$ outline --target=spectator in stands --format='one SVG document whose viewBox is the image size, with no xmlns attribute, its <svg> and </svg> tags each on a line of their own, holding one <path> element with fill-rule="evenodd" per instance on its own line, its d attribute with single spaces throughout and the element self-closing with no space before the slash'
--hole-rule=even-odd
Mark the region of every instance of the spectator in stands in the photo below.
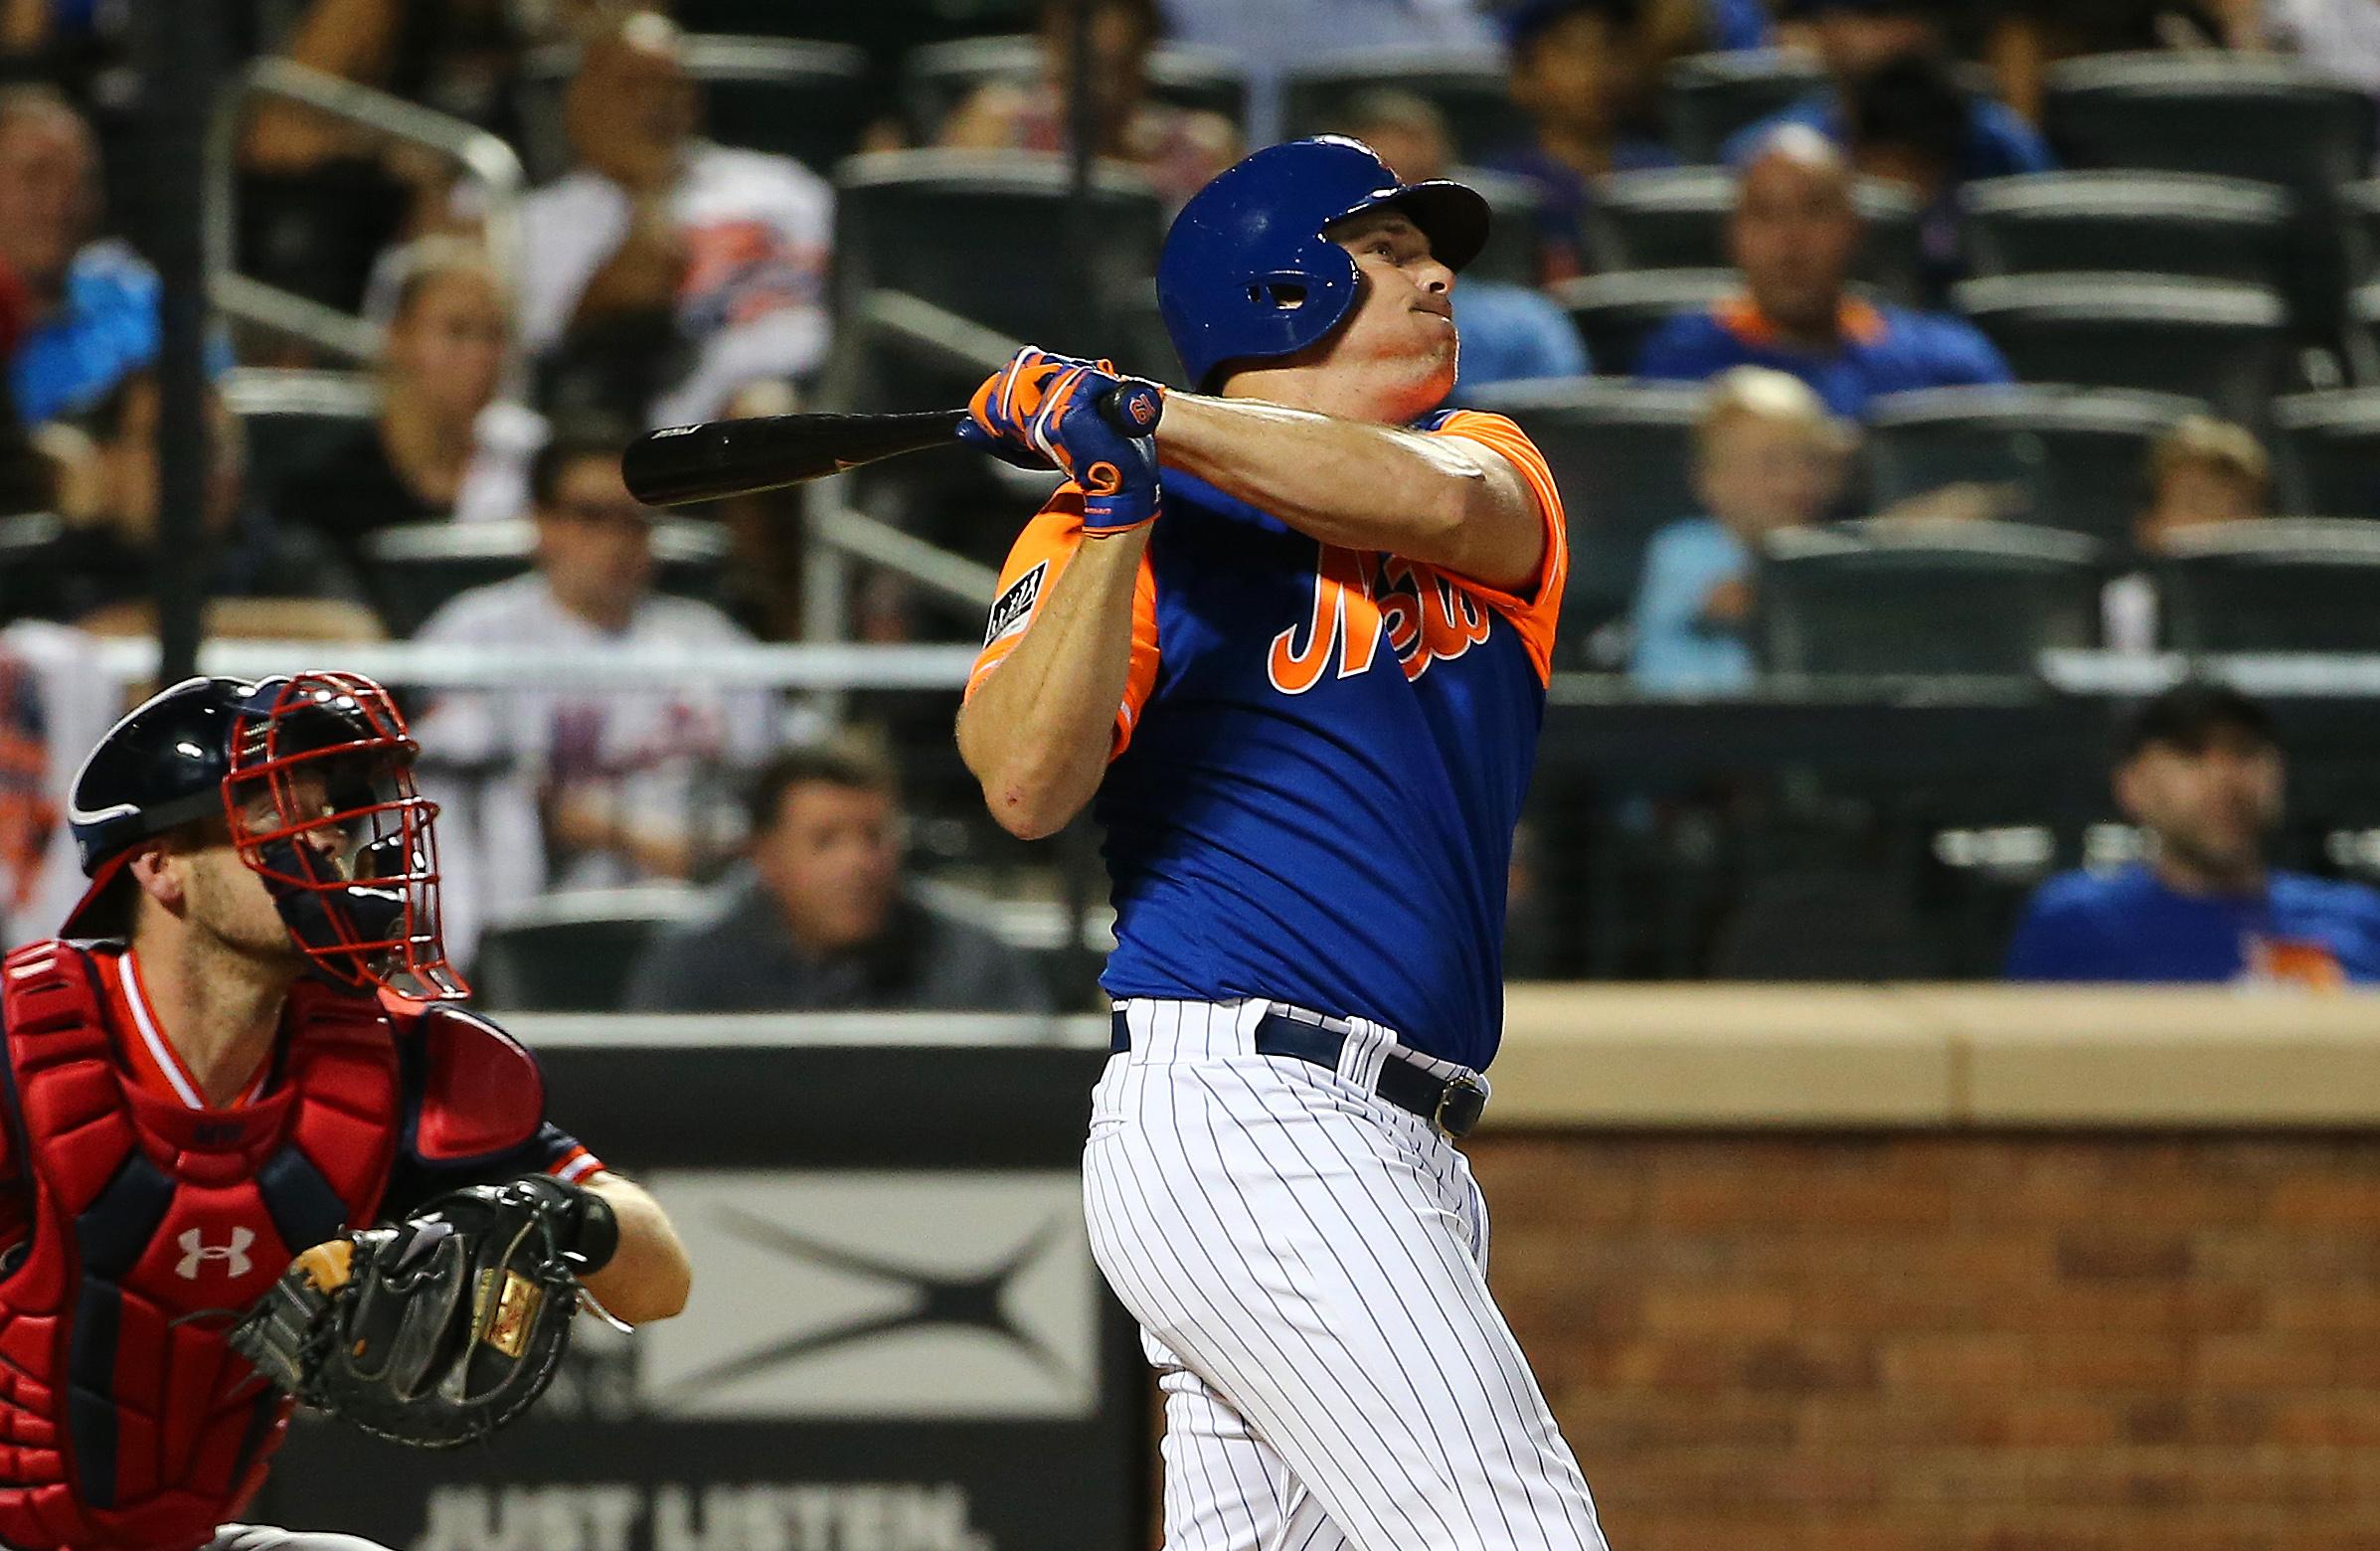
<svg viewBox="0 0 2380 1551">
<path fill-rule="evenodd" d="M 1630 679 L 1639 689 L 1666 694 L 1735 693 L 1751 688 L 1758 669 L 1746 632 L 1752 620 L 1755 556 L 1768 533 L 1822 521 L 1841 492 L 1854 434 L 1800 379 L 1768 368 L 1741 365 L 1715 378 L 1696 428 L 1695 482 L 1707 515 L 1674 521 L 1653 535 L 1631 612 Z"/>
<path fill-rule="evenodd" d="M 291 101 L 261 97 L 247 114 L 242 147 L 244 253 L 251 271 L 343 309 L 354 309 L 375 255 L 394 242 L 442 229 L 454 221 L 448 202 L 456 183 L 453 164 Z M 521 145 L 522 67 L 531 40 L 520 20 L 530 9 L 500 0 L 313 0 L 290 32 L 283 54 L 300 65 L 419 103 Z"/>
<path fill-rule="evenodd" d="M 351 552 L 380 529 L 411 523 L 516 517 L 527 508 L 527 459 L 544 433 L 543 421 L 521 406 L 497 402 L 510 332 L 504 287 L 480 248 L 458 238 L 424 238 L 405 250 L 398 266 L 380 371 L 381 402 L 378 417 L 324 447 L 288 476 L 274 503 L 282 521 L 309 524 Z"/>
<path fill-rule="evenodd" d="M 52 574 L 49 614 L 101 634 L 143 634 L 154 630 L 160 482 L 156 440 L 162 399 L 155 376 L 144 370 L 120 381 L 82 424 L 92 449 L 88 465 L 75 478 L 65 534 L 36 564 Z M 209 617 L 209 633 L 287 638 L 353 638 L 380 633 L 352 574 L 324 544 L 302 531 L 280 528 L 244 501 L 239 426 L 220 398 L 210 390 L 207 411 L 211 431 L 203 512 L 206 593 L 220 602 Z"/>
<path fill-rule="evenodd" d="M 784 157 L 721 146 L 694 138 L 695 90 L 680 62 L 678 30 L 664 16 L 647 11 L 611 18 L 591 39 L 565 101 L 566 128 L 578 166 L 524 201 L 520 313 L 525 342 L 545 360 L 548 399 L 558 414 L 600 410 L 639 423 L 674 424 L 717 417 L 748 385 L 807 377 L 823 360 L 830 328 L 824 293 L 830 240 L 831 190 L 819 176 Z"/>
<path fill-rule="evenodd" d="M 1567 315 L 1548 297 L 1533 289 L 1469 274 L 1455 288 L 1452 301 L 1460 342 L 1458 374 L 1452 397 L 1459 403 L 1469 391 L 1499 382 L 1580 376 L 1593 370 L 1587 353 Z M 1401 179 L 1409 183 L 1445 177 L 1450 172 L 1454 147 L 1444 115 L 1433 103 L 1411 91 L 1381 90 L 1362 94 L 1351 104 L 1346 132 L 1370 144 Z"/>
<path fill-rule="evenodd" d="M 1739 132 L 1723 150 L 1730 165 L 1742 165 L 1761 152 L 1776 129 L 1788 124 L 1804 125 L 1846 144 L 1853 129 L 1845 107 L 1858 83 L 1887 64 L 1916 58 L 1949 63 L 1948 8 L 1937 0 L 1804 0 L 1786 9 L 1804 22 L 1833 84 Z M 2044 138 L 2026 120 L 1992 97 L 1967 94 L 1965 122 L 1955 168 L 1957 182 L 2048 170 L 2056 164 Z"/>
<path fill-rule="evenodd" d="M 1160 0 L 1169 39 L 1228 55 L 1251 82 L 1250 137 L 1259 145 L 1278 136 L 1278 89 L 1284 67 L 1352 49 L 1403 50 L 1459 57 L 1492 51 L 1496 36 L 1481 0 Z"/>
<path fill-rule="evenodd" d="M 2040 122 L 2049 66 L 2063 60 L 2096 54 L 2157 50 L 2201 50 L 2220 47 L 2259 47 L 2257 19 L 2267 0 L 1996 0 L 1984 17 L 1981 53 L 1990 68 L 1997 95 L 2028 122 Z M 2364 9 L 2366 0 L 2346 0 L 2342 9 Z"/>
<path fill-rule="evenodd" d="M 1664 143 L 1624 132 L 1621 119 L 1631 100 L 1650 89 L 1638 81 L 1646 0 L 1528 0 L 1505 17 L 1512 98 L 1534 127 L 1531 139 L 1483 157 L 1483 166 L 1527 179 L 1538 193 L 1543 279 L 1575 276 L 1583 268 L 1581 226 L 1595 179 L 1616 171 L 1675 166 L 1679 159 Z"/>
<path fill-rule="evenodd" d="M 1920 207 L 1920 277 L 1929 298 L 1939 300 L 1961 275 L 1964 263 L 1957 177 L 1967 111 L 1964 93 L 1942 59 L 1919 55 L 1889 61 L 1858 79 L 1847 91 L 1845 114 L 1849 158 L 1856 173 L 1907 193 Z"/>
<path fill-rule="evenodd" d="M 28 292 L 33 321 L 10 364 L 10 384 L 20 418 L 27 426 L 88 411 L 126 379 L 153 362 L 160 344 L 159 280 L 149 265 L 118 240 L 92 240 L 101 216 L 96 145 L 85 115 L 67 97 L 47 86 L 0 86 L 0 262 Z"/>
<path fill-rule="evenodd" d="M 807 747 L 781 753 L 763 770 L 751 791 L 749 863 L 716 889 L 714 907 L 702 917 L 667 930 L 646 949 L 633 971 L 626 1000 L 632 1010 L 711 1013 L 932 1010 L 1046 1013 L 1049 996 L 1030 960 L 989 932 L 938 907 L 903 878 L 899 801 L 893 773 L 886 765 L 846 748 Z"/>
<path fill-rule="evenodd" d="M 2270 865 L 2269 847 L 2283 814 L 2285 765 L 2270 717 L 2259 704 L 2228 688 L 2188 682 L 2151 699 L 2129 719 L 2121 741 L 2113 784 L 2120 809 L 2145 833 L 2147 856 L 2108 876 L 2079 871 L 2053 878 L 2035 893 L 2007 954 L 2007 975 L 2017 980 L 2292 983 L 2324 987 L 2380 979 L 2380 896 L 2365 887 L 2277 870 Z"/>
<path fill-rule="evenodd" d="M 2134 549 L 2142 559 L 2164 554 L 2174 535 L 2192 527 L 2255 519 L 2269 514 L 2272 485 L 2271 457 L 2247 428 L 2198 413 L 2182 418 L 2153 443 L 2146 468 L 2150 499 L 2134 521 Z M 2136 653 L 2154 652 L 2159 644 L 2158 602 L 2152 581 L 2144 570 L 2111 580 L 2102 595 L 2105 641 L 2113 649 Z"/>
<path fill-rule="evenodd" d="M 440 827 L 448 944 L 466 955 L 484 924 L 546 888 L 606 886 L 690 875 L 716 824 L 702 802 L 706 782 L 724 768 L 750 767 L 774 745 L 779 717 L 770 695 L 718 690 L 692 682 L 664 691 L 564 690 L 547 682 L 503 693 L 449 693 L 428 711 L 423 741 L 442 762 L 424 782 L 447 808 Z M 531 466 L 531 501 L 538 534 L 537 567 L 526 575 L 463 593 L 438 609 L 417 634 L 423 644 L 470 648 L 529 646 L 573 651 L 591 658 L 658 649 L 699 652 L 746 645 L 751 637 L 711 604 L 653 591 L 652 512 L 631 499 L 620 479 L 619 436 L 565 428 L 538 453 Z"/>
<path fill-rule="evenodd" d="M 2236 47 L 2273 49 L 2292 54 L 2313 70 L 2380 96 L 2380 7 L 2367 0 L 2214 0 L 2226 14 L 2228 40 Z"/>
<path fill-rule="evenodd" d="M 1139 166 L 1169 204 L 1177 206 L 1241 156 L 1238 129 L 1222 116 L 1154 101 L 1148 94 L 1148 57 L 1160 34 L 1157 0 L 1042 0 L 1038 40 L 1043 66 L 1039 82 L 988 81 L 951 113 L 938 132 L 938 144 L 959 149 L 1064 152 L 1071 143 L 1070 122 L 1074 41 L 1086 7 L 1089 11 L 1098 155 Z"/>
<path fill-rule="evenodd" d="M 1995 349 L 1970 324 L 1954 317 L 1873 304 L 1848 294 L 1849 275 L 1862 233 L 1849 167 L 1838 149 L 1805 125 L 1786 125 L 1742 173 L 1728 237 L 1747 291 L 1704 312 L 1675 317 L 1649 336 L 1638 355 L 1637 376 L 1659 379 L 1704 379 L 1737 364 L 1764 365 L 1793 374 L 1810 384 L 1835 414 L 1857 419 L 1874 396 L 1912 389 L 2008 381 L 2011 373 Z"/>
</svg>

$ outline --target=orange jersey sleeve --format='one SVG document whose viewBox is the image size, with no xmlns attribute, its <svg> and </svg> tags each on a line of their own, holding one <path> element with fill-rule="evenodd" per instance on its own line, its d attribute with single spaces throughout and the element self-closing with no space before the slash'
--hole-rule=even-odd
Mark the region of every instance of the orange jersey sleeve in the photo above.
<svg viewBox="0 0 2380 1551">
<path fill-rule="evenodd" d="M 981 683 L 1022 640 L 1048 594 L 1083 541 L 1081 490 L 1071 483 L 1062 486 L 1020 534 L 1001 571 L 999 595 L 988 617 L 984 642 L 969 674 L 964 697 L 970 700 Z M 1154 574 L 1145 552 L 1135 582 L 1129 665 L 1125 689 L 1116 713 L 1110 760 L 1124 752 L 1155 683 L 1159 661 Z"/>
<path fill-rule="evenodd" d="M 1541 679 L 1550 678 L 1553 644 L 1568 574 L 1567 521 L 1560 494 L 1545 457 L 1519 426 L 1503 416 L 1458 410 L 1432 433 L 1469 440 L 1499 454 L 1513 466 L 1535 499 L 1545 530 L 1544 549 L 1536 576 L 1518 591 L 1507 592 L 1445 572 L 1446 579 L 1505 617 L 1520 634 Z"/>
</svg>

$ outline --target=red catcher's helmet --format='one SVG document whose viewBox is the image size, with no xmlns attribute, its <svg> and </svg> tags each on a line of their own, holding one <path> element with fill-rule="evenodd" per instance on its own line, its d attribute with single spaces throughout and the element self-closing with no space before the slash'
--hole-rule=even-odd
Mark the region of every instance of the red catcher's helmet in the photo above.
<svg viewBox="0 0 2380 1551">
<path fill-rule="evenodd" d="M 459 999 L 469 990 L 447 959 L 440 936 L 433 805 L 418 793 L 411 772 L 419 750 L 386 690 L 359 674 L 319 671 L 250 683 L 224 678 L 195 678 L 162 692 L 125 717 L 92 751 L 76 778 L 70 814 L 92 886 L 66 926 L 71 936 L 123 867 L 139 840 L 211 814 L 224 814 L 237 853 L 262 880 L 293 940 L 324 975 L 356 988 L 377 987 L 420 999 Z"/>
</svg>

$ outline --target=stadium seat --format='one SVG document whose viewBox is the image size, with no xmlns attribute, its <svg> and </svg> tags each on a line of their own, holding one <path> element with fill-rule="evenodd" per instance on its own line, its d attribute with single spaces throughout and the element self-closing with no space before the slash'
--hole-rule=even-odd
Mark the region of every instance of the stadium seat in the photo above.
<svg viewBox="0 0 2380 1551">
<path fill-rule="evenodd" d="M 485 931 L 470 972 L 476 1003 L 504 1010 L 550 1012 L 613 1012 L 619 1009 L 637 958 L 656 931 L 699 914 L 705 895 L 684 884 L 658 883 L 618 888 L 561 891 L 534 899 Z"/>
<path fill-rule="evenodd" d="M 1720 267 L 1626 271 L 1583 276 L 1550 286 L 1550 292 L 1570 315 L 1599 374 L 1624 377 L 1631 371 L 1644 340 L 1668 318 L 1703 309 L 1743 290 L 1737 271 Z"/>
<path fill-rule="evenodd" d="M 2359 283 L 2380 279 L 2380 179 L 2368 179 L 2336 190 L 2344 238 L 2352 258 L 2352 275 Z"/>
<path fill-rule="evenodd" d="M 1572 563 L 1564 612 L 1563 654 L 1569 663 L 1584 660 L 1592 631 L 1625 614 L 1638 579 L 1645 543 L 1658 528 L 1702 509 L 1692 486 L 1693 431 L 1705 395 L 1701 386 L 1588 378 L 1498 385 L 1474 394 L 1474 407 L 1509 416 L 1523 427 L 1544 452 L 1559 482 L 1570 519 Z"/>
<path fill-rule="evenodd" d="M 45 511 L 0 516 L 0 624 L 27 617 L 52 617 L 58 612 L 59 559 L 56 550 L 66 535 L 66 525 L 57 515 Z"/>
<path fill-rule="evenodd" d="M 702 86 L 704 132 L 719 143 L 789 156 L 824 177 L 856 148 L 865 125 L 888 111 L 882 90 L 872 79 L 867 54 L 855 46 L 765 36 L 690 34 L 682 40 L 682 56 L 689 75 Z M 524 130 L 523 157 L 533 178 L 541 181 L 567 171 L 571 158 L 561 118 L 565 88 L 577 69 L 578 47 L 564 43 L 535 50 L 525 64 L 521 95 Z"/>
<path fill-rule="evenodd" d="M 2296 514 L 2380 519 L 2380 388 L 2290 396 L 2277 402 L 2273 413 L 2278 441 L 2279 483 L 2284 509 Z"/>
<path fill-rule="evenodd" d="M 2157 585 L 2164 646 L 2182 652 L 2380 652 L 2380 521 L 2319 518 L 2271 518 L 2187 528 L 2172 535 L 2153 569 Z"/>
<path fill-rule="evenodd" d="M 1735 176 L 1726 168 L 1705 166 L 1617 173 L 1599 180 L 1586 219 L 1585 240 L 1592 269 L 1602 271 L 1729 266 L 1727 231 L 1735 200 Z M 1914 200 L 1889 185 L 1863 179 L 1856 193 L 1868 230 L 1857 276 L 1897 300 L 1915 300 L 1921 257 L 1920 212 Z"/>
<path fill-rule="evenodd" d="M 227 372 L 218 385 L 225 404 L 242 426 L 245 463 L 244 479 L 247 496 L 258 509 L 278 513 L 277 495 L 287 477 L 378 414 L 380 395 L 376 379 L 365 374 L 310 370 L 244 367 Z"/>
<path fill-rule="evenodd" d="M 886 362 L 864 318 L 872 292 L 913 295 L 1004 336 L 1067 353 L 1114 356 L 1126 369 L 1158 377 L 1172 376 L 1171 348 L 1145 335 L 1119 339 L 1119 320 L 1142 318 L 1164 221 L 1156 191 L 1136 174 L 1103 164 L 1091 194 L 1094 216 L 1079 248 L 1070 238 L 1068 163 L 1056 155 L 917 150 L 874 153 L 844 162 L 837 176 L 836 315 L 845 322 L 839 344 L 860 350 L 860 365 L 880 369 Z M 984 372 L 952 363 L 921 382 L 904 378 L 913 390 L 908 400 L 869 401 L 867 392 L 893 386 L 872 372 L 842 401 L 864 408 L 886 403 L 905 409 L 959 400 L 914 395 L 972 387 Z"/>
<path fill-rule="evenodd" d="M 440 605 L 463 591 L 520 576 L 534 565 L 536 534 L 532 519 L 413 525 L 384 529 L 368 538 L 369 580 L 375 603 L 393 635 L 411 635 Z M 658 591 L 716 602 L 722 597 L 729 549 L 729 536 L 716 522 L 666 518 L 655 524 L 653 543 Z"/>
<path fill-rule="evenodd" d="M 1476 189 L 1487 200 L 1493 215 L 1486 247 L 1464 271 L 1465 278 L 1536 287 L 1539 280 L 1538 227 L 1540 201 L 1535 186 L 1526 180 L 1507 174 L 1472 168 L 1458 168 L 1450 175 Z"/>
<path fill-rule="evenodd" d="M 2265 423 L 2271 395 L 2283 384 L 2290 357 L 2284 299 L 2269 287 L 2159 274 L 2056 272 L 1975 279 L 1954 287 L 1954 301 L 1999 346 L 2019 380 L 2180 394 L 2205 400 L 2226 417 L 2258 427 Z"/>
<path fill-rule="evenodd" d="M 1826 86 L 1826 76 L 1814 57 L 1794 51 L 1769 50 L 1712 53 L 1681 58 L 1669 66 L 1662 87 L 1660 109 L 1667 143 L 1689 162 L 1716 163 L 1727 140 L 1737 132 Z"/>
<path fill-rule="evenodd" d="M 1873 505 L 1880 508 L 1958 482 L 2017 487 L 2023 494 L 2021 517 L 2026 523 L 2089 535 L 2118 552 L 2129 543 L 2131 524 L 2145 497 L 2144 470 L 2150 445 L 2175 420 L 2204 406 L 2186 398 L 2120 391 L 2024 385 L 1949 388 L 1892 395 L 1875 401 L 1869 414 L 1866 449 Z"/>
<path fill-rule="evenodd" d="M 1435 103 L 1447 119 L 1459 161 L 1472 162 L 1530 136 L 1529 123 L 1509 98 L 1507 66 L 1499 55 L 1470 55 L 1441 50 L 1400 49 L 1353 52 L 1290 68 L 1282 80 L 1281 111 L 1284 139 L 1330 131 L 1341 126 L 1354 99 L 1366 91 L 1387 87 L 1412 92 Z"/>
<path fill-rule="evenodd" d="M 1757 640 L 1767 673 L 1787 679 L 1832 676 L 1917 677 L 2029 676 L 2044 648 L 2090 646 L 2097 638 L 2102 547 L 2084 536 L 2004 523 L 1865 521 L 1771 534 L 1759 560 Z"/>
<path fill-rule="evenodd" d="M 2069 165 L 2218 174 L 2300 188 L 2328 188 L 2367 176 L 2375 150 L 2375 105 L 2364 91 L 2276 55 L 2160 52 L 2080 58 L 2051 66 L 2043 120 L 2051 140 Z"/>
<path fill-rule="evenodd" d="M 2103 270 L 2183 274 L 2282 287 L 2288 278 L 2293 201 L 2283 189 L 2244 180 L 2197 175 L 2087 171 L 1996 178 L 1968 184 L 1962 191 L 1970 266 L 1977 275 Z"/>
<path fill-rule="evenodd" d="M 921 144 L 932 144 L 947 116 L 980 86 L 996 80 L 1026 85 L 1041 79 L 1042 61 L 1038 41 L 1028 34 L 959 39 L 913 49 L 903 61 L 903 102 L 913 131 Z M 1248 82 L 1223 55 L 1179 45 L 1160 45 L 1149 54 L 1147 65 L 1149 93 L 1157 100 L 1220 114 L 1238 125 L 1247 121 Z"/>
</svg>

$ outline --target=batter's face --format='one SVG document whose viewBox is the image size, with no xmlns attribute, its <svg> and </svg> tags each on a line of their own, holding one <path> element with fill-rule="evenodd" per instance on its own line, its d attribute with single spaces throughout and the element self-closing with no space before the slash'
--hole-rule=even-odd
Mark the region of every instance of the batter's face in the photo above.
<svg viewBox="0 0 2380 1551">
<path fill-rule="evenodd" d="M 2155 837 L 2158 858 L 2186 881 L 2207 888 L 2242 889 L 2254 886 L 2263 876 L 2265 842 L 2282 816 L 2285 772 L 2279 750 L 2246 730 L 2225 728 L 2212 731 L 2201 746 L 2193 748 L 2152 742 L 2117 771 L 2116 791 L 2123 810 Z"/>
<path fill-rule="evenodd" d="M 1362 214 L 1332 228 L 1327 235 L 1354 258 L 1361 278 L 1357 303 L 1346 323 L 1328 340 L 1325 361 L 1332 369 L 1359 372 L 1376 382 L 1382 396 L 1398 401 L 1388 418 L 1407 421 L 1437 406 L 1451 389 L 1455 374 L 1458 348 L 1451 303 L 1454 272 L 1433 256 L 1428 238 L 1409 218 L 1391 209 Z"/>
</svg>

